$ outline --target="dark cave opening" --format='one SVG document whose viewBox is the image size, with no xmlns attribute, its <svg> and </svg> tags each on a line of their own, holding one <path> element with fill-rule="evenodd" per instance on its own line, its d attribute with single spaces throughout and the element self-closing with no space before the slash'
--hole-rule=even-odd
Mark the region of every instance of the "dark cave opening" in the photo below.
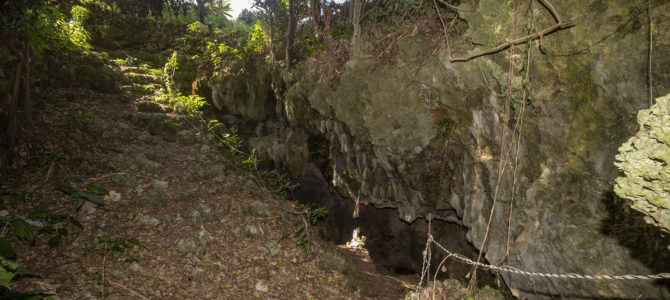
<svg viewBox="0 0 670 300">
<path fill-rule="evenodd" d="M 354 201 L 341 196 L 329 183 L 315 165 L 309 165 L 297 180 L 300 185 L 293 193 L 293 198 L 303 203 L 328 209 L 328 215 L 317 223 L 321 237 L 338 245 L 343 245 L 352 239 L 352 231 L 358 227 L 361 235 L 366 236 L 365 247 L 378 270 L 390 274 L 405 275 L 420 276 L 423 260 L 422 254 L 426 245 L 428 225 L 426 219 L 419 219 L 410 224 L 400 219 L 395 208 L 376 208 L 371 205 L 360 205 L 360 218 L 353 220 Z M 451 251 L 476 259 L 478 252 L 466 239 L 467 228 L 457 224 L 433 219 L 432 226 L 432 233 L 436 241 Z M 450 259 L 438 273 L 438 279 L 456 279 L 467 283 L 467 276 L 472 270 L 472 266 Z M 479 269 L 478 274 L 478 285 L 498 286 L 506 290 L 502 281 L 489 272 Z M 438 265 L 447 256 L 433 245 L 431 274 L 435 274 Z"/>
</svg>

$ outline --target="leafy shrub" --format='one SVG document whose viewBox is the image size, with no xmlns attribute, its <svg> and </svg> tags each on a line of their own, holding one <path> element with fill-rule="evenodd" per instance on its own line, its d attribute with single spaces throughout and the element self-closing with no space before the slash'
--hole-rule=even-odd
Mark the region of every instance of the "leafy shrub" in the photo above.
<svg viewBox="0 0 670 300">
<path fill-rule="evenodd" d="M 250 30 L 249 37 L 245 48 L 248 50 L 253 51 L 261 55 L 265 50 L 266 45 L 269 41 L 269 37 L 265 33 L 262 27 L 260 22 L 256 22 Z"/>
<path fill-rule="evenodd" d="M 167 90 L 169 95 L 177 95 L 178 91 L 173 79 L 174 78 L 174 74 L 178 68 L 177 55 L 179 54 L 175 50 L 166 63 L 163 69 L 163 79 L 164 85 Z"/>
<path fill-rule="evenodd" d="M 208 104 L 206 100 L 202 97 L 197 95 L 189 95 L 185 96 L 180 94 L 176 99 L 175 104 L 175 109 L 179 110 L 189 115 L 195 115 L 199 113 L 201 108 Z"/>
<path fill-rule="evenodd" d="M 200 21 L 196 21 L 191 23 L 187 26 L 187 30 L 192 34 L 196 34 L 205 35 L 209 34 L 210 31 L 207 25 L 204 24 L 199 22 Z"/>
<path fill-rule="evenodd" d="M 23 268 L 17 263 L 9 259 L 16 257 L 15 252 L 9 241 L 3 237 L 0 237 L 0 286 L 7 288 L 0 291 L 0 299 L 41 299 L 40 295 L 44 292 L 40 290 L 36 290 L 27 292 L 20 292 L 12 291 L 10 283 L 17 275 L 36 275 L 31 271 Z M 0 222 L 5 223 L 4 227 L 8 226 L 12 229 L 17 237 L 25 239 L 32 243 L 34 239 L 34 234 L 29 224 L 23 218 L 15 218 L 11 219 L 0 216 Z"/>
</svg>

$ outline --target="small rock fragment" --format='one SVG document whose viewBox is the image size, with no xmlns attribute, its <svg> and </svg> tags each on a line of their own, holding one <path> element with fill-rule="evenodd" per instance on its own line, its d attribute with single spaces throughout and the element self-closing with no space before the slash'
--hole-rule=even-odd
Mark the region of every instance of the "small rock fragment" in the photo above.
<svg viewBox="0 0 670 300">
<path fill-rule="evenodd" d="M 195 276 L 196 276 L 205 272 L 204 271 L 203 269 L 199 267 L 195 267 L 192 272 L 192 275 Z"/>
<path fill-rule="evenodd" d="M 142 142 L 147 143 L 151 142 L 152 138 L 151 134 L 150 133 L 146 131 L 142 131 L 138 136 L 138 140 Z"/>
<path fill-rule="evenodd" d="M 203 228 L 197 233 L 198 239 L 202 245 L 206 245 L 211 242 L 213 241 L 213 236 Z"/>
<path fill-rule="evenodd" d="M 130 267 L 130 269 L 136 272 L 140 272 L 142 271 L 142 267 L 136 262 L 133 262 Z"/>
<path fill-rule="evenodd" d="M 96 208 L 97 204 L 95 204 L 89 201 L 87 201 L 82 205 L 81 210 L 82 211 L 87 214 L 93 214 L 96 210 Z"/>
<path fill-rule="evenodd" d="M 156 218 L 150 215 L 140 215 L 139 219 L 139 223 L 143 225 L 151 226 L 152 227 L 158 226 L 160 223 L 160 221 Z"/>
<path fill-rule="evenodd" d="M 262 233 L 259 227 L 258 227 L 254 225 L 247 225 L 245 229 L 247 235 L 252 236 L 260 236 Z"/>
<path fill-rule="evenodd" d="M 120 201 L 121 197 L 121 196 L 118 192 L 114 191 L 110 191 L 109 194 L 103 197 L 103 200 L 107 202 L 116 202 Z"/>
<path fill-rule="evenodd" d="M 265 293 L 268 292 L 269 288 L 262 280 L 261 280 L 256 283 L 255 288 L 257 291 Z"/>
</svg>

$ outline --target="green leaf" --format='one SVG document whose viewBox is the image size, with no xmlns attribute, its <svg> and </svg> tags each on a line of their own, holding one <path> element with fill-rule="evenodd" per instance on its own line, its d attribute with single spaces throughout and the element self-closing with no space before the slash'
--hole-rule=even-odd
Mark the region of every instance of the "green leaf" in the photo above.
<svg viewBox="0 0 670 300">
<path fill-rule="evenodd" d="M 41 276 L 41 274 L 39 272 L 21 267 L 18 267 L 15 273 L 17 275 L 26 275 L 37 276 Z"/>
<path fill-rule="evenodd" d="M 61 185 L 56 185 L 56 188 L 61 191 L 70 194 L 74 194 L 75 192 L 74 188 L 70 187 L 71 186 Z"/>
<path fill-rule="evenodd" d="M 301 246 L 307 243 L 307 239 L 301 239 L 297 241 L 296 240 L 296 244 L 297 246 Z"/>
<path fill-rule="evenodd" d="M 8 240 L 4 238 L 0 238 L 0 253 L 3 257 L 12 258 L 16 255 L 15 254 L 13 249 L 9 241 Z"/>
<path fill-rule="evenodd" d="M 52 224 L 63 221 L 67 217 L 66 215 L 58 214 L 50 214 L 47 219 L 49 224 Z"/>
<path fill-rule="evenodd" d="M 83 192 L 77 192 L 76 194 L 80 197 L 89 201 L 95 204 L 100 205 L 104 205 L 104 202 L 93 195 Z"/>
<path fill-rule="evenodd" d="M 0 266 L 0 286 L 3 286 L 9 289 L 11 289 L 9 284 L 10 282 L 13 278 L 15 274 L 14 273 L 9 271 L 2 266 Z"/>
<path fill-rule="evenodd" d="M 17 300 L 38 300 L 42 299 L 42 295 L 47 291 L 44 290 L 32 290 L 34 291 L 24 292 L 8 292 L 0 296 L 0 300 L 8 299 Z M 49 299 L 49 298 L 53 299 L 52 297 L 48 297 L 45 299 Z"/>
<path fill-rule="evenodd" d="M 49 215 L 50 213 L 47 211 L 42 210 L 38 210 L 38 211 L 31 212 L 29 215 L 29 218 L 46 219 Z"/>
<path fill-rule="evenodd" d="M 60 235 L 64 237 L 68 236 L 69 233 L 67 229 L 63 228 L 59 228 L 57 231 L 59 235 Z"/>
<path fill-rule="evenodd" d="M 72 224 L 80 229 L 84 229 L 83 225 L 75 218 L 71 216 L 68 217 L 68 218 Z"/>
<path fill-rule="evenodd" d="M 301 227 L 294 235 L 295 238 L 297 238 L 303 235 L 305 231 L 305 227 Z"/>
<path fill-rule="evenodd" d="M 53 226 L 49 225 L 43 227 L 38 230 L 38 234 L 49 234 L 55 231 L 55 228 Z"/>
<path fill-rule="evenodd" d="M 109 235 L 105 234 L 102 234 L 99 240 L 100 245 L 101 244 L 105 244 L 110 243 L 110 239 Z"/>
<path fill-rule="evenodd" d="M 16 218 L 18 219 L 15 219 L 10 222 L 10 226 L 18 237 L 22 237 L 25 238 L 31 242 L 33 241 L 34 235 L 32 230 L 29 224 L 22 219 Z"/>
<path fill-rule="evenodd" d="M 100 195 L 108 195 L 109 193 L 107 190 L 103 188 L 92 184 L 88 184 L 86 187 L 88 191 Z"/>
<path fill-rule="evenodd" d="M 19 264 L 13 261 L 9 260 L 8 260 L 4 257 L 0 256 L 0 266 L 1 266 L 7 270 L 13 272 L 17 269 L 19 268 Z"/>
<path fill-rule="evenodd" d="M 58 247 L 62 239 L 62 236 L 57 234 L 57 235 L 52 236 L 48 241 L 48 245 L 53 248 L 54 248 Z"/>
</svg>

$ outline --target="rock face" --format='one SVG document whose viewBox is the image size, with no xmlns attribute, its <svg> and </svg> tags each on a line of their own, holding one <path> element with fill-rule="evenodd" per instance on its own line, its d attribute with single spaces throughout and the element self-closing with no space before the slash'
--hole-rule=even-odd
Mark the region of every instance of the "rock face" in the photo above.
<svg viewBox="0 0 670 300">
<path fill-rule="evenodd" d="M 212 103 L 219 109 L 225 108 L 235 114 L 243 115 L 253 120 L 259 121 L 269 117 L 274 107 L 271 90 L 270 82 L 270 78 L 268 74 L 259 70 L 254 70 L 254 72 L 248 72 L 246 77 L 242 79 L 234 77 L 220 77 L 213 79 L 212 90 Z"/>
<path fill-rule="evenodd" d="M 429 215 L 467 227 L 467 238 L 477 249 L 482 247 L 490 214 L 492 218 L 484 257 L 491 263 L 508 265 L 533 272 L 593 274 L 646 274 L 670 271 L 670 255 L 664 234 L 617 218 L 626 205 L 613 194 L 613 183 L 619 172 L 612 162 L 619 146 L 637 130 L 636 112 L 647 107 L 648 25 L 645 9 L 620 0 L 612 2 L 567 0 L 552 3 L 563 21 L 572 20 L 576 25 L 519 45 L 511 56 L 507 50 L 463 62 L 450 62 L 447 46 L 437 49 L 443 36 L 425 36 L 420 33 L 407 34 L 397 42 L 397 53 L 390 62 L 373 59 L 351 59 L 337 72 L 322 73 L 322 66 L 315 62 L 302 64 L 304 77 L 291 84 L 275 108 L 285 127 L 261 142 L 268 157 L 287 170 L 300 170 L 308 160 L 327 151 L 330 173 L 325 174 L 341 194 L 355 200 L 357 189 L 362 189 L 362 203 L 380 208 L 396 208 L 400 219 L 411 223 Z M 497 46 L 509 39 L 515 26 L 517 39 L 557 23 L 546 8 L 531 0 L 517 7 L 517 23 L 513 27 L 514 11 L 510 1 L 483 0 L 460 5 L 462 35 L 451 39 L 452 57 L 461 57 Z M 662 298 L 668 295 L 666 287 L 649 282 L 554 280 L 501 273 L 513 294 L 524 299 L 636 297 Z M 670 37 L 670 4 L 663 2 L 653 6 L 653 61 L 654 95 L 669 94 Z M 291 159 L 287 147 L 281 148 L 281 132 L 304 132 L 308 138 L 291 138 L 294 149 L 301 149 L 297 142 L 306 140 L 308 153 L 293 151 L 301 159 Z M 258 120 L 267 107 L 265 103 L 255 111 L 224 100 L 227 110 Z M 309 143 L 315 135 L 326 141 L 315 146 Z M 509 60 L 515 73 L 508 79 Z M 513 99 L 505 101 L 508 87 Z"/>
</svg>

